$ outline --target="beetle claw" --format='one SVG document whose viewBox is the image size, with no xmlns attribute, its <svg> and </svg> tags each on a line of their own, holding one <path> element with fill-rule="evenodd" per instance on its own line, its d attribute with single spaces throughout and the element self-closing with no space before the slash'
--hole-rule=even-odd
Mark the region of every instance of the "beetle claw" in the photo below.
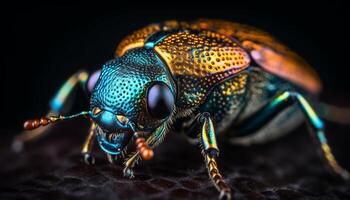
<svg viewBox="0 0 350 200">
<path fill-rule="evenodd" d="M 123 176 L 127 178 L 131 179 L 135 177 L 134 174 L 133 170 L 131 168 L 125 167 L 123 170 Z"/>
<path fill-rule="evenodd" d="M 230 191 L 224 191 L 226 190 L 222 191 L 221 190 L 219 197 L 220 200 L 230 200 L 231 199 L 231 195 Z"/>
<path fill-rule="evenodd" d="M 89 153 L 84 153 L 83 155 L 84 163 L 88 165 L 92 165 L 95 164 L 95 160 L 94 156 L 93 156 Z"/>
<path fill-rule="evenodd" d="M 350 180 L 350 174 L 347 170 L 343 170 L 340 174 L 341 177 L 346 181 Z"/>
</svg>

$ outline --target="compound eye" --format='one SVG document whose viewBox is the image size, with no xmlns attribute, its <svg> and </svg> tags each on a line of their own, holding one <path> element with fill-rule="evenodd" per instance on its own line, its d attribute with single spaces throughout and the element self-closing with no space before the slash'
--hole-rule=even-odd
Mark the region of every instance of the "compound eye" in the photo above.
<svg viewBox="0 0 350 200">
<path fill-rule="evenodd" d="M 149 114 L 153 117 L 157 119 L 163 119 L 167 117 L 169 117 L 172 112 L 174 107 L 175 99 L 173 94 L 170 89 L 165 83 L 161 82 L 156 82 L 148 89 L 147 98 L 147 106 Z"/>
</svg>

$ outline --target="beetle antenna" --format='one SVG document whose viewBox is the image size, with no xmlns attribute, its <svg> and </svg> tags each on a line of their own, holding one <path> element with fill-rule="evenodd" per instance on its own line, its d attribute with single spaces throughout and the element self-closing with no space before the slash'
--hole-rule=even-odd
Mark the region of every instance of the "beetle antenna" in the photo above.
<svg viewBox="0 0 350 200">
<path fill-rule="evenodd" d="M 39 119 L 29 120 L 25 121 L 24 125 L 24 129 L 28 130 L 32 130 L 37 128 L 41 126 L 45 126 L 49 124 L 58 122 L 59 121 L 69 120 L 70 119 L 82 116 L 85 116 L 90 115 L 90 111 L 82 111 L 82 112 L 75 114 L 67 116 L 58 116 L 42 117 Z"/>
</svg>

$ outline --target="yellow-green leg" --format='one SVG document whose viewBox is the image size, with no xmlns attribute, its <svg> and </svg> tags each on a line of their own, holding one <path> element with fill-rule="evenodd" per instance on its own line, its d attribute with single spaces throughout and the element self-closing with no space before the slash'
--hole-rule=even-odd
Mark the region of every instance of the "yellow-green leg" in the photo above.
<svg viewBox="0 0 350 200">
<path fill-rule="evenodd" d="M 93 147 L 96 136 L 96 125 L 93 121 L 90 127 L 88 136 L 87 136 L 85 141 L 83 145 L 83 147 L 81 153 L 83 157 L 85 163 L 89 165 L 95 163 L 95 160 L 92 154 L 91 154 Z"/>
<path fill-rule="evenodd" d="M 317 145 L 321 148 L 322 152 L 322 156 L 325 160 L 327 164 L 332 170 L 334 172 L 340 176 L 345 179 L 349 179 L 350 176 L 348 171 L 341 167 L 336 160 L 328 143 L 324 131 L 324 124 L 318 116 L 314 110 L 307 101 L 300 93 L 294 92 L 286 91 L 276 97 L 270 102 L 265 105 L 258 111 L 254 114 L 243 121 L 237 126 L 236 125 L 235 130 L 239 135 L 244 135 L 257 130 L 263 126 L 279 113 L 295 103 L 299 106 L 309 123 L 308 123 L 312 128 L 312 136 L 316 136 Z"/>
<path fill-rule="evenodd" d="M 324 131 L 324 125 L 320 118 L 319 118 L 314 110 L 307 101 L 301 94 L 296 93 L 292 95 L 294 95 L 300 107 L 304 113 L 309 122 L 313 128 L 317 138 L 321 147 L 323 155 L 327 163 L 334 172 L 339 175 L 343 178 L 345 179 L 349 179 L 350 175 L 348 171 L 340 166 L 336 160 L 327 141 Z"/>
<path fill-rule="evenodd" d="M 199 116 L 198 121 L 201 125 L 200 139 L 200 143 L 202 147 L 202 153 L 204 157 L 209 176 L 212 181 L 217 189 L 220 193 L 220 199 L 231 199 L 231 189 L 224 180 L 218 168 L 216 160 L 219 154 L 219 149 L 216 142 L 216 137 L 213 123 L 210 117 L 209 113 L 204 113 Z"/>
</svg>

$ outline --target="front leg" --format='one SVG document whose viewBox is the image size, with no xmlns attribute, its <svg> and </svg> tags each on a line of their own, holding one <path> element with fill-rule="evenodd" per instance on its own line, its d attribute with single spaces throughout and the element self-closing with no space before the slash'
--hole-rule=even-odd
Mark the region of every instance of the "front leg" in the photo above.
<svg viewBox="0 0 350 200">
<path fill-rule="evenodd" d="M 164 123 L 158 128 L 157 128 L 155 132 L 149 136 L 145 142 L 145 146 L 146 145 L 151 149 L 153 149 L 164 140 L 165 137 L 167 132 L 167 125 L 168 124 Z M 134 174 L 133 169 L 138 162 L 138 161 L 142 159 L 141 153 L 140 150 L 141 150 L 140 147 L 137 151 L 132 154 L 131 155 L 128 159 L 125 160 L 124 164 L 124 168 L 123 173 L 125 177 L 132 178 L 134 177 Z"/>
<path fill-rule="evenodd" d="M 213 123 L 210 117 L 209 113 L 204 113 L 199 116 L 198 122 L 201 126 L 200 138 L 200 142 L 202 149 L 202 153 L 205 159 L 206 166 L 210 177 L 215 186 L 220 193 L 220 199 L 231 199 L 231 189 L 224 180 L 222 176 L 219 171 L 216 160 L 219 154 L 219 150 L 216 141 L 216 137 Z"/>
<path fill-rule="evenodd" d="M 87 136 L 82 149 L 81 153 L 83 157 L 84 162 L 88 165 L 96 163 L 94 158 L 91 154 L 93 146 L 96 136 L 96 125 L 93 121 L 90 127 L 88 136 Z"/>
</svg>

